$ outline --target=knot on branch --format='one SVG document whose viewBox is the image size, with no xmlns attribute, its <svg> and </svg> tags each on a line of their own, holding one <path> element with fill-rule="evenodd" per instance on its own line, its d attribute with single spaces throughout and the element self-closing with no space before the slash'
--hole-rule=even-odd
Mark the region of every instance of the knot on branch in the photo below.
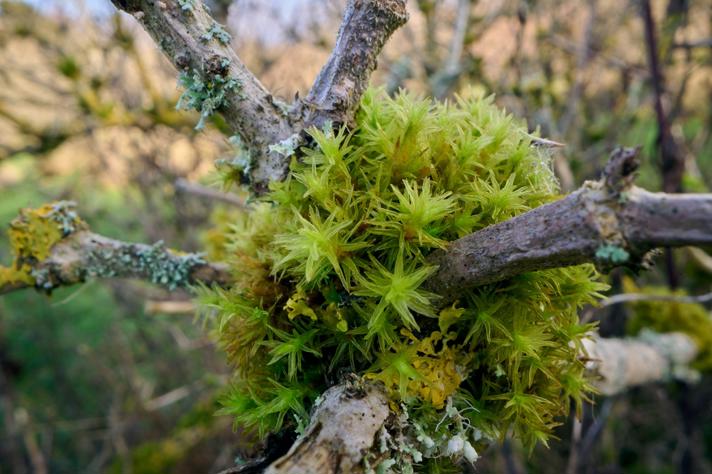
<svg viewBox="0 0 712 474">
<path fill-rule="evenodd" d="M 612 153 L 604 169 L 602 176 L 602 180 L 606 188 L 612 196 L 618 197 L 632 186 L 635 178 L 635 174 L 640 164 L 638 156 L 639 148 L 630 148 L 618 147 Z"/>
<path fill-rule="evenodd" d="M 633 188 L 633 182 L 640 163 L 638 157 L 639 148 L 631 148 L 619 147 L 612 152 L 599 181 L 587 185 L 583 188 L 588 194 L 584 200 L 584 204 L 589 215 L 592 224 L 597 232 L 600 243 L 595 252 L 595 264 L 600 270 L 607 271 L 616 266 L 623 265 L 633 268 L 644 268 L 649 266 L 651 260 L 645 251 L 636 251 L 625 237 L 625 231 L 621 216 L 622 212 L 628 201 L 630 192 Z"/>
</svg>

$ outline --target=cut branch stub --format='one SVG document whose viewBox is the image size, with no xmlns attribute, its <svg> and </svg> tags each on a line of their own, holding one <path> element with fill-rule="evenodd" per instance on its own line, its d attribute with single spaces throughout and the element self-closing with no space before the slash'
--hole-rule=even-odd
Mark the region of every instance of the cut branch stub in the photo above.
<svg viewBox="0 0 712 474">
<path fill-rule="evenodd" d="M 435 252 L 429 260 L 439 268 L 424 284 L 426 289 L 443 297 L 438 302 L 444 305 L 461 297 L 463 292 L 471 288 L 507 279 L 521 273 L 592 262 L 605 269 L 620 265 L 638 265 L 649 250 L 663 246 L 712 245 L 712 194 L 689 194 L 675 195 L 648 192 L 632 185 L 632 176 L 638 164 L 632 149 L 619 149 L 613 154 L 601 180 L 587 183 L 564 199 L 545 205 L 452 242 L 447 250 Z"/>
<path fill-rule="evenodd" d="M 378 433 L 382 430 L 390 413 L 388 399 L 382 386 L 355 379 L 333 387 L 323 394 L 319 403 L 303 436 L 295 443 L 287 454 L 273 463 L 264 473 L 269 474 L 313 474 L 358 473 L 364 472 L 364 460 L 373 449 Z"/>
<path fill-rule="evenodd" d="M 408 18 L 405 0 L 349 0 L 335 45 L 330 57 L 316 79 L 303 105 L 304 122 L 306 127 L 313 126 L 322 127 L 328 120 L 335 124 L 348 124 L 352 122 L 361 98 L 369 83 L 370 76 L 377 66 L 377 58 L 386 42 L 393 32 L 405 23 Z"/>
</svg>

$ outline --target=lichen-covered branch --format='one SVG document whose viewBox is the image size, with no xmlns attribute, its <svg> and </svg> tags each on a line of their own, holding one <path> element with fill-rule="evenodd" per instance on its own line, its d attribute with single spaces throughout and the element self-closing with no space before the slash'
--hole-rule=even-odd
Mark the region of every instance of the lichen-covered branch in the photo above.
<svg viewBox="0 0 712 474">
<path fill-rule="evenodd" d="M 362 95 L 368 86 L 370 77 L 377 65 L 377 58 L 386 42 L 393 32 L 407 21 L 406 0 L 349 0 L 335 45 L 330 57 L 315 81 L 304 103 L 304 118 L 306 126 L 314 125 L 321 127 L 325 122 L 330 121 L 336 124 L 347 124 L 352 121 Z"/>
<path fill-rule="evenodd" d="M 590 339 L 583 339 L 587 361 L 587 368 L 594 379 L 596 388 L 604 395 L 613 395 L 635 386 L 674 379 L 693 379 L 696 373 L 687 366 L 699 354 L 699 349 L 689 336 L 682 333 L 657 334 L 649 332 L 632 339 L 602 338 L 595 336 Z"/>
<path fill-rule="evenodd" d="M 636 151 L 631 149 L 619 149 L 614 153 L 605 170 L 601 180 L 587 183 L 564 199 L 545 205 L 457 240 L 445 251 L 436 252 L 431 260 L 439 266 L 437 271 L 425 284 L 427 289 L 442 296 L 441 304 L 453 301 L 469 288 L 504 280 L 520 273 L 592 262 L 605 269 L 620 265 L 636 266 L 644 262 L 646 253 L 657 246 L 712 245 L 712 194 L 678 194 L 652 193 L 636 187 L 632 183 L 637 164 Z"/>
<path fill-rule="evenodd" d="M 160 1 L 148 0 L 111 0 L 116 7 L 132 15 L 140 22 L 181 74 L 181 81 L 186 89 L 180 105 L 198 110 L 201 114 L 201 123 L 214 112 L 221 112 L 231 129 L 242 138 L 252 154 L 253 160 L 251 175 L 253 186 L 257 191 L 265 190 L 269 181 L 284 179 L 288 168 L 288 158 L 270 150 L 270 146 L 291 136 L 295 132 L 287 116 L 287 111 L 245 66 L 230 46 L 230 36 L 207 12 L 201 1 L 195 0 Z"/>
<path fill-rule="evenodd" d="M 168 249 L 160 242 L 153 245 L 128 243 L 101 236 L 88 230 L 88 226 L 77 215 L 71 202 L 58 202 L 35 209 L 26 209 L 10 224 L 9 237 L 15 260 L 9 267 L 0 267 L 0 294 L 24 288 L 35 288 L 48 292 L 58 287 L 76 284 L 91 278 L 133 278 L 145 280 L 171 290 L 197 283 L 227 285 L 232 281 L 227 267 L 219 264 L 209 263 L 200 254 L 182 254 Z"/>
</svg>

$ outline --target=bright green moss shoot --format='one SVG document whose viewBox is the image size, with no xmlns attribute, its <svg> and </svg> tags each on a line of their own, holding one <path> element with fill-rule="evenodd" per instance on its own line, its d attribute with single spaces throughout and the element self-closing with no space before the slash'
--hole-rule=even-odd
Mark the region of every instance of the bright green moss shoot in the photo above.
<svg viewBox="0 0 712 474">
<path fill-rule="evenodd" d="M 546 441 L 559 416 L 567 414 L 572 399 L 578 406 L 590 390 L 583 377 L 583 366 L 577 356 L 586 327 L 578 323 L 577 308 L 594 301 L 603 287 L 591 265 L 529 273 L 466 293 L 456 304 L 438 312 L 434 307 L 437 296 L 419 289 L 433 270 L 426 255 L 457 238 L 556 199 L 558 189 L 547 156 L 532 146 L 525 126 L 493 105 L 491 98 L 461 98 L 452 103 L 437 103 L 403 94 L 391 99 L 379 90 L 369 90 L 364 97 L 353 131 L 311 130 L 315 146 L 303 150 L 287 181 L 274 185 L 272 191 L 231 227 L 226 247 L 239 281 L 239 291 L 206 290 L 203 300 L 212 310 L 220 340 L 236 371 L 234 386 L 224 401 L 224 412 L 234 414 L 237 424 L 256 429 L 262 435 L 305 418 L 317 395 L 345 373 L 355 372 L 384 382 L 396 406 L 406 407 L 427 455 L 438 456 L 437 444 L 453 436 L 455 418 L 459 431 L 470 440 L 501 437 L 510 429 L 528 446 Z"/>
</svg>

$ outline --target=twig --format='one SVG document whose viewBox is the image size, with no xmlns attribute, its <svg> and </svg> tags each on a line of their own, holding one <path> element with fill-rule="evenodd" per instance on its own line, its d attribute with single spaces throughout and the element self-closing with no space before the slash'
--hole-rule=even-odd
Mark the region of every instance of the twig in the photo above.
<svg viewBox="0 0 712 474">
<path fill-rule="evenodd" d="M 189 301 L 154 301 L 148 300 L 144 306 L 144 313 L 151 315 L 158 314 L 194 314 L 197 308 L 193 302 Z"/>
<path fill-rule="evenodd" d="M 231 193 L 222 192 L 203 186 L 193 183 L 181 178 L 177 180 L 174 185 L 177 192 L 189 194 L 210 200 L 218 201 L 233 205 L 242 208 L 247 207 L 245 199 Z"/>
</svg>

